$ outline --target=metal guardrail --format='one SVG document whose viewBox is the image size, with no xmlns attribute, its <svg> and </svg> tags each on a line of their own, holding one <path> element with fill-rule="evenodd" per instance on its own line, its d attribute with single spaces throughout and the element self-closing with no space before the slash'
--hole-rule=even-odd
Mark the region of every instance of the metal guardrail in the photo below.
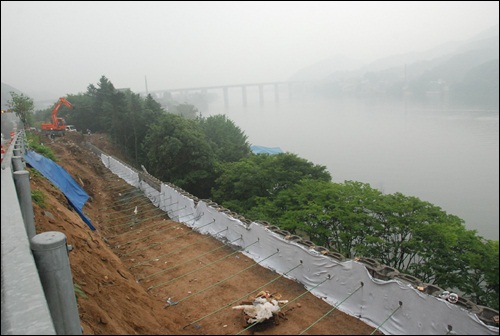
<svg viewBox="0 0 500 336">
<path fill-rule="evenodd" d="M 7 150 L 1 165 L 1 225 L 2 231 L 1 242 L 1 335 L 37 334 L 50 335 L 56 334 L 36 265 L 31 250 L 27 232 L 24 225 L 22 212 L 18 198 L 14 180 L 12 160 L 14 148 L 19 138 L 19 132 Z"/>
<path fill-rule="evenodd" d="M 66 237 L 63 233 L 51 231 L 36 235 L 29 182 L 29 176 L 21 159 L 25 151 L 24 142 L 24 130 L 15 135 L 1 163 L 1 225 L 2 229 L 1 242 L 1 335 L 47 335 L 64 334 L 81 335 L 82 331 L 80 323 L 69 261 Z"/>
</svg>

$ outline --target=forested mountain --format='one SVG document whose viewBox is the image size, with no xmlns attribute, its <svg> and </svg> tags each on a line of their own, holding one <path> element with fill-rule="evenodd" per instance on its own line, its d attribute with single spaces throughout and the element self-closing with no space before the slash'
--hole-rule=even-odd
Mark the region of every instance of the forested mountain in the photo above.
<svg viewBox="0 0 500 336">
<path fill-rule="evenodd" d="M 418 101 L 439 100 L 450 105 L 467 105 L 482 108 L 498 109 L 499 96 L 498 91 L 499 84 L 498 73 L 499 47 L 498 25 L 477 35 L 472 39 L 461 42 L 450 42 L 424 52 L 395 55 L 380 59 L 354 70 L 345 70 L 328 71 L 336 66 L 332 62 L 322 61 L 299 71 L 290 78 L 294 80 L 317 80 L 316 90 L 321 94 L 330 97 L 355 96 L 359 98 L 384 97 L 401 99 L 410 97 Z M 343 60 L 343 64 L 347 64 L 347 60 Z M 341 63 L 335 63 L 340 68 Z"/>
</svg>

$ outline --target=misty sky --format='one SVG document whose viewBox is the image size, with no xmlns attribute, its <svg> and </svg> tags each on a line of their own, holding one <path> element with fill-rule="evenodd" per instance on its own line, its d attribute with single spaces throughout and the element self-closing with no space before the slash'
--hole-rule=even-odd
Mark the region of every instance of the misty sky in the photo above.
<svg viewBox="0 0 500 336">
<path fill-rule="evenodd" d="M 337 55 L 341 55 L 368 62 L 384 56 L 415 51 L 425 51 L 446 42 L 466 40 L 499 23 L 499 1 L 430 1 L 320 2 L 310 1 L 248 2 L 104 1 L 95 2 L 65 1 L 1 1 L 1 81 L 31 95 L 38 95 L 45 92 L 55 96 L 85 92 L 88 85 L 97 83 L 103 74 L 118 88 L 129 88 L 136 92 L 145 91 L 146 79 L 149 91 L 188 87 L 286 80 L 300 69 Z"/>
</svg>

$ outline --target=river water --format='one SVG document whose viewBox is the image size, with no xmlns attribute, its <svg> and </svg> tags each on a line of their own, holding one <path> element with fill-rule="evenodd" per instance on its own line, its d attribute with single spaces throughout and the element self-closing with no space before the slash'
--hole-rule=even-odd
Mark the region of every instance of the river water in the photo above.
<svg viewBox="0 0 500 336">
<path fill-rule="evenodd" d="M 243 107 L 241 94 L 229 94 L 229 104 L 226 108 L 220 96 L 203 108 L 199 108 L 203 116 L 224 114 L 236 124 L 247 136 L 250 144 L 271 147 L 279 147 L 284 151 L 293 153 L 316 164 L 327 166 L 334 182 L 343 182 L 349 180 L 364 182 L 387 194 L 397 192 L 429 202 L 464 220 L 466 228 L 476 230 L 483 238 L 499 240 L 499 111 L 452 109 L 436 106 L 417 107 L 407 103 L 367 102 L 354 99 L 329 100 L 316 97 L 290 100 L 280 96 L 278 104 L 271 93 L 263 104 L 259 103 L 258 94 L 253 97 L 247 93 L 247 106 Z"/>
</svg>

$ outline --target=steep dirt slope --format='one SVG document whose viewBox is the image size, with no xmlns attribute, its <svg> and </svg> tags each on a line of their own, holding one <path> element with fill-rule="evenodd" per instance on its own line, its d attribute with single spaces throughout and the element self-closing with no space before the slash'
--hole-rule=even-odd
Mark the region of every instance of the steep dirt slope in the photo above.
<svg viewBox="0 0 500 336">
<path fill-rule="evenodd" d="M 32 191 L 39 190 L 45 195 L 45 206 L 34 205 L 36 232 L 55 231 L 63 232 L 74 249 L 69 254 L 74 283 L 82 289 L 77 293 L 81 324 L 86 334 L 299 334 L 333 308 L 306 291 L 303 286 L 262 267 L 227 244 L 208 236 L 201 235 L 183 224 L 169 220 L 167 215 L 154 207 L 136 190 L 108 171 L 96 156 L 82 145 L 82 141 L 90 141 L 102 150 L 120 159 L 124 159 L 102 135 L 83 136 L 77 133 L 70 133 L 47 144 L 57 154 L 58 162 L 84 189 L 91 197 L 82 209 L 97 229 L 92 231 L 71 207 L 63 194 L 41 175 L 29 167 Z M 247 329 L 242 312 L 230 308 L 252 299 L 262 289 L 292 302 L 283 308 L 284 316 Z M 355 318 L 336 310 L 309 329 L 305 334 L 370 334 L 375 329 Z M 174 306 L 167 302 L 178 302 Z"/>
</svg>

